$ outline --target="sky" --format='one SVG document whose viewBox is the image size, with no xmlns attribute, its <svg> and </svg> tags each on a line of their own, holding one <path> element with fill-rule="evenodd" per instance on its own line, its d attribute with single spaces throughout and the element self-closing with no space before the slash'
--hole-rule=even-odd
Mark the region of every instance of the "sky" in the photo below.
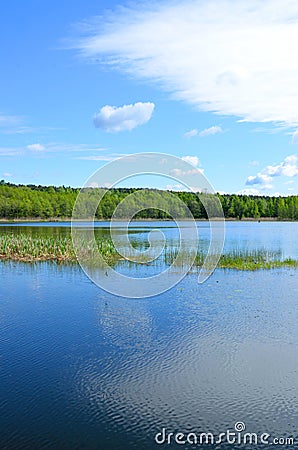
<svg viewBox="0 0 298 450">
<path fill-rule="evenodd" d="M 223 193 L 240 193 L 268 195 L 298 195 L 298 4 L 296 0 L 237 0 L 203 0 L 132 2 L 108 0 L 85 0 L 81 2 L 66 0 L 3 0 L 1 5 L 0 48 L 1 73 L 0 98 L 0 178 L 13 183 L 69 186 L 80 187 L 100 167 L 124 155 L 146 152 L 160 152 L 183 158 L 202 171 L 216 191 Z M 143 185 L 161 188 L 180 189 L 172 180 L 149 176 L 125 181 L 127 186 Z"/>
</svg>

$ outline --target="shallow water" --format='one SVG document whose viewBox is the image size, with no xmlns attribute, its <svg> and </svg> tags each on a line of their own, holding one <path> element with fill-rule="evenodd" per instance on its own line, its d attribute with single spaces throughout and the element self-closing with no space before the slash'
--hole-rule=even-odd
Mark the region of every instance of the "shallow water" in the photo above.
<svg viewBox="0 0 298 450">
<path fill-rule="evenodd" d="M 235 422 L 243 421 L 247 431 L 253 433 L 267 433 L 274 437 L 295 437 L 298 444 L 298 303 L 297 270 L 290 269 L 243 272 L 218 269 L 206 283 L 198 285 L 196 275 L 190 274 L 169 291 L 150 299 L 135 300 L 119 298 L 105 292 L 90 282 L 78 266 L 68 266 L 45 263 L 26 264 L 2 262 L 0 266 L 1 281 L 0 296 L 0 392 L 0 449 L 107 449 L 118 450 L 168 448 L 181 448 L 181 445 L 157 445 L 153 437 L 164 428 L 169 432 L 212 432 L 217 436 L 228 429 L 233 431 Z M 268 238 L 268 232 L 259 232 L 252 240 L 252 232 L 246 223 L 239 225 L 235 223 L 230 231 L 232 240 L 264 244 Z M 288 230 L 283 235 L 272 233 L 271 247 L 283 245 L 282 250 L 297 252 L 296 242 L 292 236 L 292 247 L 289 241 L 293 224 L 269 224 Z M 205 448 L 238 448 L 227 444 L 213 444 Z M 240 448 L 269 448 L 259 444 Z M 204 448 L 200 446 L 182 445 L 182 448 Z M 279 445 L 274 448 L 294 448 L 294 446 Z"/>
<path fill-rule="evenodd" d="M 254 250 L 265 249 L 273 252 L 280 251 L 284 258 L 290 257 L 294 258 L 298 258 L 298 222 L 249 222 L 229 221 L 225 223 L 226 236 L 225 243 L 225 251 L 229 251 L 234 249 L 241 250 Z M 136 221 L 131 223 L 129 230 L 129 235 L 132 242 L 136 242 L 140 247 L 148 242 L 148 234 L 152 229 L 157 229 L 163 232 L 168 245 L 176 246 L 179 236 L 179 232 L 174 222 L 168 221 Z M 61 235 L 70 233 L 70 222 L 61 223 L 59 222 L 47 222 L 41 223 L 37 222 L 35 223 L 16 223 L 8 224 L 0 223 L 0 232 L 17 233 L 24 233 L 33 235 Z M 210 241 L 210 229 L 207 221 L 197 221 L 199 241 L 202 249 L 207 249 Z M 98 235 L 109 236 L 109 222 L 95 222 L 95 230 Z M 119 221 L 119 234 L 124 229 Z M 183 226 L 187 229 L 190 225 L 186 222 Z"/>
</svg>

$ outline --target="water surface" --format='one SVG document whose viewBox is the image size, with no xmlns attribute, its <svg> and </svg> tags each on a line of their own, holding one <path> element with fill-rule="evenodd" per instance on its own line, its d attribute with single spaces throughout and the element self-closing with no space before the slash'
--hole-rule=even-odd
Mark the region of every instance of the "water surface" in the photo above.
<svg viewBox="0 0 298 450">
<path fill-rule="evenodd" d="M 298 291 L 297 270 L 289 269 L 243 272 L 218 269 L 206 283 L 198 286 L 196 274 L 188 274 L 181 283 L 169 291 L 151 299 L 134 300 L 115 297 L 101 290 L 89 281 L 79 267 L 44 263 L 29 264 L 2 262 L 0 266 L 1 281 L 0 296 L 0 393 L 0 449 L 110 449 L 115 450 L 169 448 L 182 448 L 178 446 L 157 445 L 153 437 L 164 427 L 170 432 L 212 432 L 218 434 L 234 427 L 235 422 L 244 421 L 249 432 L 268 433 L 273 437 L 295 437 L 298 443 L 298 326 Z M 227 245 L 267 245 L 297 255 L 297 245 L 293 237 L 297 224 L 274 223 L 248 224 L 228 223 Z M 236 448 L 224 444 L 205 448 Z M 141 223 L 135 234 L 148 225 Z M 246 445 L 246 449 L 263 447 Z M 25 227 L 32 233 L 33 227 Z"/>
<path fill-rule="evenodd" d="M 225 243 L 225 251 L 236 250 L 266 250 L 274 252 L 280 251 L 284 258 L 298 258 L 298 222 L 251 221 L 247 222 L 235 221 L 229 221 L 225 223 L 226 236 Z M 130 224 L 129 231 L 130 239 L 141 246 L 148 242 L 148 234 L 151 230 L 158 229 L 164 233 L 167 245 L 176 246 L 179 238 L 179 231 L 173 221 L 135 221 Z M 0 223 L 0 232 L 17 233 L 25 233 L 33 236 L 44 235 L 50 236 L 55 235 L 64 235 L 70 233 L 70 222 L 40 222 L 32 223 Z M 210 228 L 207 221 L 197 221 L 198 233 L 201 249 L 207 249 L 210 241 Z M 95 232 L 98 236 L 109 236 L 109 222 L 94 222 Z M 124 232 L 124 226 L 121 222 L 118 223 L 119 233 Z M 183 226 L 187 229 L 190 225 L 186 220 Z M 86 223 L 81 223 L 82 227 L 87 227 Z"/>
</svg>

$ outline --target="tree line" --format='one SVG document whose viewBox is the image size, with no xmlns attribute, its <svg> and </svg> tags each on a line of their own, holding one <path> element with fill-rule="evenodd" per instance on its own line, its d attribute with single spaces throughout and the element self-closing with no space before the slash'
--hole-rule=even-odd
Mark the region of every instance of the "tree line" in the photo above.
<svg viewBox="0 0 298 450">
<path fill-rule="evenodd" d="M 85 188 L 81 197 L 81 202 L 77 203 L 77 215 L 83 217 L 91 217 L 94 210 L 98 219 L 107 219 L 111 218 L 116 207 L 120 204 L 118 217 L 130 217 L 132 211 L 136 211 L 144 205 L 148 206 L 135 214 L 135 218 L 150 219 L 166 219 L 172 216 L 179 218 L 187 217 L 187 208 L 196 219 L 207 219 L 206 206 L 212 217 L 217 216 L 218 198 L 226 218 L 242 219 L 247 218 L 270 218 L 284 220 L 298 220 L 298 196 L 277 197 L 228 194 L 215 196 L 207 193 L 196 194 L 191 192 L 172 192 L 153 189 L 127 188 L 115 188 L 111 189 L 97 188 Z M 25 219 L 33 218 L 37 219 L 68 218 L 72 216 L 72 212 L 80 189 L 62 186 L 58 187 L 53 186 L 17 185 L 2 181 L 0 183 L 0 219 Z M 103 196 L 98 206 L 99 195 Z"/>
</svg>

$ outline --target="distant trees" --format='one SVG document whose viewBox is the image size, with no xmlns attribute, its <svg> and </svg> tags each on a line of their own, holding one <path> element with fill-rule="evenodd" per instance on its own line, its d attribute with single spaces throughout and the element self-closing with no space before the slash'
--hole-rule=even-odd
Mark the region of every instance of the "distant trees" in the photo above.
<svg viewBox="0 0 298 450">
<path fill-rule="evenodd" d="M 189 192 L 172 192 L 171 196 L 167 191 L 153 189 L 121 188 L 108 189 L 98 188 L 85 188 L 84 193 L 84 201 L 78 205 L 80 215 L 83 217 L 92 216 L 92 211 L 96 211 L 96 219 L 109 219 L 120 202 L 135 191 L 138 195 L 127 198 L 126 204 L 119 210 L 122 218 L 130 216 L 130 211 L 146 204 L 151 206 L 137 214 L 136 218 L 166 219 L 173 215 L 177 217 L 185 217 L 185 209 L 180 205 L 185 204 L 196 219 L 208 218 L 206 212 L 204 204 L 215 217 L 217 205 L 212 194 L 200 194 L 200 199 L 196 194 Z M 0 183 L 0 218 L 12 219 L 25 218 L 39 218 L 43 219 L 71 217 L 74 204 L 80 190 L 76 188 L 65 187 L 25 185 L 16 185 L 2 181 Z M 298 220 L 298 196 L 280 197 L 237 195 L 225 195 L 217 194 L 223 209 L 225 217 L 238 219 L 249 218 L 258 219 L 264 217 L 286 220 Z M 98 206 L 99 194 L 104 192 L 104 196 Z"/>
<path fill-rule="evenodd" d="M 20 185 L 18 186 L 8 183 L 0 182 L 0 217 L 9 219 L 30 217 L 33 218 L 41 218 L 46 219 L 52 217 L 71 217 L 73 205 L 79 190 L 68 188 L 63 188 L 36 186 L 31 185 L 27 186 Z"/>
</svg>

